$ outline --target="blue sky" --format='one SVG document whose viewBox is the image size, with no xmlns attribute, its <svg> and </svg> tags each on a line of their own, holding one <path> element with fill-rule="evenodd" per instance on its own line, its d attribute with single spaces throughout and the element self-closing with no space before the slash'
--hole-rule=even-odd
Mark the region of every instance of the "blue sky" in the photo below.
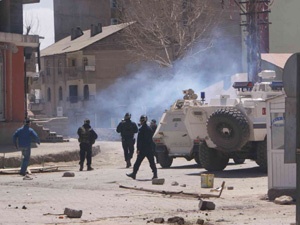
<svg viewBox="0 0 300 225">
<path fill-rule="evenodd" d="M 30 4 L 24 4 L 23 7 L 23 22 L 24 26 L 28 25 L 32 25 L 32 29 L 31 34 L 35 34 L 45 38 L 40 40 L 41 44 L 41 49 L 43 49 L 48 46 L 54 43 L 54 26 L 53 5 L 53 0 L 40 0 L 40 3 Z"/>
</svg>

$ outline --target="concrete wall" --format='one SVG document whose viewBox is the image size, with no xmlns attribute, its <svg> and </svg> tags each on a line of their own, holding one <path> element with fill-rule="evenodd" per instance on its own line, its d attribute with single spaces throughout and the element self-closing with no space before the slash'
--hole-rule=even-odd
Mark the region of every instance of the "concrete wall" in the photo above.
<svg viewBox="0 0 300 225">
<path fill-rule="evenodd" d="M 79 27 L 83 30 L 89 29 L 92 24 L 96 24 L 100 23 L 104 26 L 110 25 L 111 19 L 110 0 L 54 0 L 54 16 L 55 38 L 55 43 L 65 37 L 69 36 L 71 33 L 71 29 L 74 28 Z"/>
<path fill-rule="evenodd" d="M 299 40 L 300 32 L 299 25 L 300 13 L 299 15 L 300 1 L 298 0 L 291 0 L 285 1 L 275 0 L 271 8 L 270 19 L 271 23 L 269 27 L 270 31 L 270 53 L 294 53 L 300 51 L 300 44 Z"/>
</svg>

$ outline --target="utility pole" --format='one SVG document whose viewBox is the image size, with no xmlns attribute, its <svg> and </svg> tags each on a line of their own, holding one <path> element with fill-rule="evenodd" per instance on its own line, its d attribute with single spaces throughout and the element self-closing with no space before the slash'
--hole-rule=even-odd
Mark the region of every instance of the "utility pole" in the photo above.
<svg viewBox="0 0 300 225">
<path fill-rule="evenodd" d="M 268 20 L 269 6 L 270 0 L 234 0 L 241 10 L 240 16 L 244 16 L 245 19 L 241 21 L 241 26 L 245 27 L 246 36 L 245 41 L 247 48 L 247 64 L 248 80 L 254 82 L 258 82 L 258 74 L 261 70 L 261 53 L 265 52 L 269 52 L 269 32 L 268 25 L 270 24 Z"/>
</svg>

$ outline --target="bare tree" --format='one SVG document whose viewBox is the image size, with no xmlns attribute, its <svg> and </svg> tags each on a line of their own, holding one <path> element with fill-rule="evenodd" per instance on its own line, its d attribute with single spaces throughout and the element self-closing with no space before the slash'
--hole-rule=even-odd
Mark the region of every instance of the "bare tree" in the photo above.
<svg viewBox="0 0 300 225">
<path fill-rule="evenodd" d="M 29 34 L 38 35 L 39 32 L 40 34 L 40 27 L 39 20 L 38 16 L 35 16 L 31 14 L 25 14 L 24 25 L 23 24 L 25 31 L 25 35 L 31 35 Z"/>
<path fill-rule="evenodd" d="M 126 47 L 135 53 L 140 57 L 149 61 L 153 61 L 163 66 L 172 67 L 174 61 L 183 57 L 191 50 L 193 46 L 201 42 L 202 46 L 201 50 L 205 50 L 211 46 L 211 32 L 214 26 L 218 23 L 222 9 L 220 1 L 202 0 L 118 0 L 119 18 L 121 22 L 133 22 L 133 24 L 127 27 L 124 31 L 124 43 Z"/>
</svg>

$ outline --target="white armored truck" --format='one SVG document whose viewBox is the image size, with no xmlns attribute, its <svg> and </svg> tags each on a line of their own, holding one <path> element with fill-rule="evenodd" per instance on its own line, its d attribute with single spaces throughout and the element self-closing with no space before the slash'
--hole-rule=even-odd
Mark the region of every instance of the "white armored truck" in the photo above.
<svg viewBox="0 0 300 225">
<path fill-rule="evenodd" d="M 176 101 L 170 108 L 164 112 L 159 123 L 153 139 L 157 146 L 156 150 L 159 163 L 163 168 L 167 168 L 171 166 L 174 158 L 179 157 L 183 157 L 189 160 L 194 159 L 200 165 L 209 171 L 221 171 L 226 167 L 230 158 L 236 163 L 242 163 L 247 159 L 251 159 L 256 161 L 262 171 L 267 172 L 267 159 L 266 100 L 275 96 L 284 94 L 282 82 L 273 80 L 275 76 L 275 71 L 262 71 L 259 76 L 265 81 L 253 84 L 252 82 L 234 82 L 233 86 L 236 90 L 237 94 L 237 98 L 232 98 L 228 95 L 221 95 L 217 98 L 211 99 L 209 103 L 205 103 L 205 93 L 201 91 L 201 100 L 197 100 L 198 96 L 190 89 L 184 91 L 184 98 Z"/>
</svg>

